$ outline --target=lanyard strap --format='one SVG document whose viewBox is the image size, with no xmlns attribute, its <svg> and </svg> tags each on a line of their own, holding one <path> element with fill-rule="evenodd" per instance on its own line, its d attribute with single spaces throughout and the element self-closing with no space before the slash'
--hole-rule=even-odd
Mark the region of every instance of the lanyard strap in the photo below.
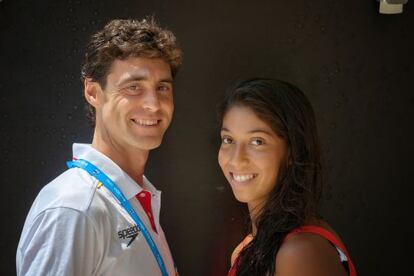
<svg viewBox="0 0 414 276">
<path fill-rule="evenodd" d="M 140 218 L 129 202 L 125 196 L 115 183 L 104 173 L 98 168 L 91 163 L 83 159 L 78 159 L 73 161 L 68 161 L 67 164 L 68 168 L 72 168 L 77 167 L 85 170 L 99 181 L 110 191 L 120 204 L 128 213 L 132 218 L 137 225 L 138 229 L 142 232 L 158 264 L 163 276 L 168 276 L 167 270 L 166 270 L 164 262 L 160 253 L 149 232 Z"/>
</svg>

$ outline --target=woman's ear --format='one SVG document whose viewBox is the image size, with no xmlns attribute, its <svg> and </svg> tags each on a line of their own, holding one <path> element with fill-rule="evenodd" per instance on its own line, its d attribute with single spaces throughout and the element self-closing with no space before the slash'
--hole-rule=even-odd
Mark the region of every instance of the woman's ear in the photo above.
<svg viewBox="0 0 414 276">
<path fill-rule="evenodd" d="M 91 79 L 92 78 L 85 78 L 84 83 L 84 96 L 87 102 L 91 105 L 96 108 L 99 104 L 98 95 L 101 88 L 99 84 Z"/>
</svg>

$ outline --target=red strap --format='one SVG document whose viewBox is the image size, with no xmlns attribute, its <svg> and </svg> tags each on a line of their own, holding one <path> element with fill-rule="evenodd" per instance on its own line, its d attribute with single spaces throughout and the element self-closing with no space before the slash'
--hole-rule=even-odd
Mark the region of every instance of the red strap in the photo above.
<svg viewBox="0 0 414 276">
<path fill-rule="evenodd" d="M 351 259 L 349 254 L 344 245 L 330 232 L 324 228 L 317 226 L 310 225 L 306 225 L 293 229 L 287 236 L 286 234 L 285 240 L 290 236 L 293 234 L 300 233 L 311 233 L 319 235 L 325 238 L 326 239 L 343 252 L 347 258 L 350 276 L 356 276 L 356 270 Z"/>
<path fill-rule="evenodd" d="M 345 247 L 332 233 L 325 229 L 321 227 L 310 225 L 306 225 L 294 229 L 285 236 L 284 241 L 294 234 L 299 233 L 311 233 L 319 235 L 325 238 L 338 248 L 344 253 L 347 258 L 349 270 L 349 276 L 357 276 L 356 270 L 351 259 L 349 254 Z M 233 265 L 227 275 L 228 276 L 236 276 L 237 266 L 239 261 L 239 257 L 237 257 Z"/>
<path fill-rule="evenodd" d="M 239 261 L 240 257 L 239 259 L 239 255 L 234 262 L 227 275 L 228 276 L 236 276 L 237 268 Z"/>
<path fill-rule="evenodd" d="M 147 191 L 143 190 L 135 196 L 138 200 L 146 213 L 151 224 L 152 229 L 157 233 L 157 232 L 152 211 L 151 202 L 151 193 Z"/>
</svg>

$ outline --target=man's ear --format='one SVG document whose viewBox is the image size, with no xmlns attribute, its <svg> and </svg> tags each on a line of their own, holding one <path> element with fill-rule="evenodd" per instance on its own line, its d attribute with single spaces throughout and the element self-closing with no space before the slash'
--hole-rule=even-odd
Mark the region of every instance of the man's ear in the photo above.
<svg viewBox="0 0 414 276">
<path fill-rule="evenodd" d="M 99 99 L 99 93 L 101 89 L 100 85 L 96 82 L 89 78 L 85 78 L 84 83 L 84 96 L 87 102 L 91 105 L 96 108 L 98 106 L 99 102 L 98 97 Z"/>
</svg>

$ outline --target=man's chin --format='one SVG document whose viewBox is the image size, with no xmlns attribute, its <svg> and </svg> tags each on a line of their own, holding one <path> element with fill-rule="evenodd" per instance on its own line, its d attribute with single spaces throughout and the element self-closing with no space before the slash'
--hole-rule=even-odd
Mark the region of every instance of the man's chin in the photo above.
<svg viewBox="0 0 414 276">
<path fill-rule="evenodd" d="M 135 143 L 135 147 L 139 149 L 146 150 L 152 150 L 157 148 L 161 145 L 162 139 L 163 138 L 155 137 L 147 137 L 149 138 L 141 139 Z"/>
</svg>

